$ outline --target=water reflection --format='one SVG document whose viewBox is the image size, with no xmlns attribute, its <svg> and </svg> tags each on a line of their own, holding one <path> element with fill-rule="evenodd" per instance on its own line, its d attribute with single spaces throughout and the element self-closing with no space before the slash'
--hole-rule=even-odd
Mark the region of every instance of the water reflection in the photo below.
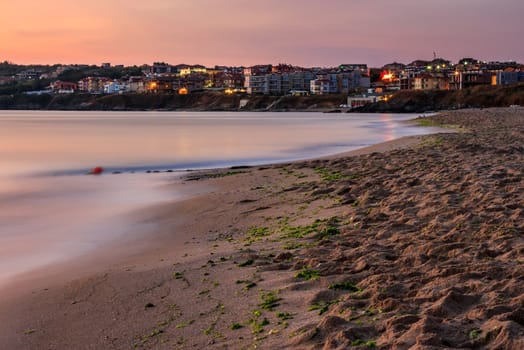
<svg viewBox="0 0 524 350">
<path fill-rule="evenodd" d="M 265 159 L 270 158 L 274 160 L 315 156 L 333 153 L 329 146 L 335 144 L 349 149 L 356 145 L 373 143 L 423 131 L 400 125 L 399 121 L 412 116 L 386 115 L 333 115 L 316 113 L 138 113 L 96 112 L 0 112 L 0 169 L 3 174 L 30 173 L 41 171 L 75 169 L 89 169 L 97 165 L 114 168 L 132 166 L 165 164 L 175 166 L 182 163 Z M 300 150 L 315 146 L 316 152 L 306 154 Z"/>
<path fill-rule="evenodd" d="M 127 232 L 129 228 L 129 219 L 126 214 L 132 210 L 165 200 L 169 200 L 176 196 L 176 192 L 166 190 L 165 185 L 174 175 L 158 174 L 152 175 L 120 175 L 39 177 L 28 177 L 21 181 L 16 182 L 6 191 L 0 192 L 0 287 L 11 277 L 44 265 L 87 253 L 106 242 L 111 241 Z"/>
</svg>

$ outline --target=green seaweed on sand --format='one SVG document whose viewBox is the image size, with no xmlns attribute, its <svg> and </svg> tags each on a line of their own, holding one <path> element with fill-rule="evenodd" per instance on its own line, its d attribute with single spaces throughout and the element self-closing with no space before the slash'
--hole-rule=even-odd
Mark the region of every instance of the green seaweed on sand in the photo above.
<svg viewBox="0 0 524 350">
<path fill-rule="evenodd" d="M 239 267 L 246 267 L 251 265 L 255 262 L 254 261 L 253 259 L 249 259 L 243 262 L 238 264 Z"/>
<path fill-rule="evenodd" d="M 351 346 L 365 346 L 371 348 L 375 348 L 376 346 L 376 342 L 374 341 L 364 341 L 360 339 L 355 339 L 357 340 L 352 341 Z"/>
<path fill-rule="evenodd" d="M 243 326 L 242 325 L 238 323 L 235 323 L 231 325 L 230 328 L 232 330 L 237 330 L 241 328 L 243 328 Z"/>
<path fill-rule="evenodd" d="M 354 282 L 350 281 L 346 281 L 344 282 L 334 283 L 330 285 L 329 285 L 328 289 L 337 290 L 346 290 L 352 292 L 360 292 L 363 290 L 357 286 Z"/>
<path fill-rule="evenodd" d="M 236 284 L 244 284 L 244 285 L 243 289 L 247 291 L 257 286 L 258 285 L 254 282 L 250 280 L 238 280 L 237 279 Z"/>
<path fill-rule="evenodd" d="M 258 227 L 254 226 L 249 228 L 245 235 L 245 241 L 249 243 L 251 243 L 262 240 L 265 237 L 267 237 L 271 235 L 271 233 L 268 227 Z"/>
<path fill-rule="evenodd" d="M 172 276 L 174 280 L 175 279 L 182 279 L 184 277 L 184 273 L 182 272 L 174 272 Z"/>
<path fill-rule="evenodd" d="M 195 321 L 193 320 L 191 320 L 187 322 L 180 323 L 175 326 L 177 329 L 184 328 L 194 323 Z"/>
<path fill-rule="evenodd" d="M 357 174 L 351 174 L 349 175 L 341 173 L 341 172 L 325 168 L 319 167 L 314 168 L 314 169 L 320 176 L 322 181 L 331 182 L 332 182 L 344 179 L 358 179 L 363 176 Z"/>
<path fill-rule="evenodd" d="M 260 297 L 262 302 L 259 305 L 260 308 L 267 310 L 272 311 L 279 305 L 279 301 L 283 300 L 275 294 L 277 293 L 270 291 L 272 292 L 263 293 Z"/>
<path fill-rule="evenodd" d="M 320 275 L 319 271 L 311 269 L 307 267 L 304 267 L 303 269 L 295 274 L 295 277 L 298 278 L 306 280 L 310 280 L 319 278 L 321 276 Z"/>
<path fill-rule="evenodd" d="M 308 311 L 312 311 L 317 310 L 319 311 L 319 315 L 321 315 L 328 311 L 328 310 L 330 306 L 339 302 L 339 300 L 334 300 L 330 301 L 325 301 L 317 303 L 312 304 L 308 309 Z"/>
<path fill-rule="evenodd" d="M 290 313 L 284 312 L 280 312 L 276 315 L 278 316 L 276 317 L 283 321 L 291 319 L 293 319 L 293 317 Z"/>
<path fill-rule="evenodd" d="M 258 319 L 251 319 L 249 323 L 250 323 L 252 334 L 258 334 L 263 332 L 264 331 L 264 327 L 270 324 L 269 320 L 266 318 L 262 319 L 264 320 L 258 321 Z"/>
</svg>

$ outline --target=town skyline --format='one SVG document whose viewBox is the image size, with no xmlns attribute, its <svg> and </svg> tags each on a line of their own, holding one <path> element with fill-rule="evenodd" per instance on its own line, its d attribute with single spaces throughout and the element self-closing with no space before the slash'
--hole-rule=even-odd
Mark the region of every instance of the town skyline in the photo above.
<svg viewBox="0 0 524 350">
<path fill-rule="evenodd" d="M 0 64 L 5 64 L 31 67 L 46 66 L 50 67 L 55 66 L 73 67 L 76 66 L 87 66 L 112 68 L 117 67 L 150 67 L 156 64 L 164 64 L 169 66 L 178 67 L 186 66 L 189 67 L 197 67 L 199 66 L 207 68 L 219 67 L 236 68 L 244 68 L 260 66 L 278 66 L 283 65 L 298 68 L 314 68 L 327 69 L 341 66 L 342 65 L 365 65 L 372 69 L 381 69 L 393 64 L 408 65 L 419 62 L 447 61 L 453 66 L 458 64 L 464 60 L 468 60 L 481 63 L 514 63 L 519 66 L 524 65 L 524 60 L 496 60 L 489 57 L 482 58 L 469 56 L 461 56 L 458 60 L 453 60 L 446 57 L 437 56 L 434 51 L 434 56 L 430 58 L 413 58 L 403 61 L 396 59 L 392 59 L 379 66 L 372 65 L 367 62 L 355 62 L 351 61 L 345 62 L 339 62 L 332 65 L 320 65 L 312 66 L 296 64 L 292 62 L 259 62 L 254 64 L 246 65 L 220 64 L 212 63 L 206 65 L 199 62 L 175 62 L 163 60 L 155 60 L 148 62 L 126 64 L 122 64 L 118 62 L 71 62 L 67 63 L 59 62 L 40 62 L 24 63 L 11 61 L 0 57 Z"/>
<path fill-rule="evenodd" d="M 190 2 L 155 0 L 144 2 L 133 0 L 124 3 L 95 0 L 81 5 L 61 0 L 51 0 L 44 3 L 32 1 L 4 3 L 0 5 L 0 19 L 3 25 L 0 31 L 0 55 L 5 60 L 19 64 L 97 64 L 109 62 L 128 66 L 160 61 L 205 65 L 251 66 L 266 63 L 291 63 L 303 67 L 332 66 L 342 63 L 365 63 L 372 67 L 379 67 L 392 62 L 408 63 L 412 57 L 431 61 L 435 55 L 455 62 L 464 57 L 473 57 L 483 60 L 524 62 L 524 48 L 518 44 L 523 27 L 519 17 L 524 10 L 524 2 L 516 0 L 504 0 L 495 2 L 490 0 L 426 1 L 399 0 L 393 3 L 384 0 L 362 3 L 335 0 L 320 4 L 311 0 L 267 1 L 263 3 L 248 3 L 242 0 L 234 0 L 219 4 L 210 0 L 199 0 Z"/>
<path fill-rule="evenodd" d="M 122 65 L 113 66 L 109 63 L 104 63 L 100 66 L 86 65 L 21 66 L 4 62 L 0 63 L 0 84 L 3 95 L 18 92 L 29 94 L 42 94 L 47 93 L 70 94 L 75 92 L 97 94 L 150 93 L 167 93 L 186 94 L 205 91 L 223 92 L 227 94 L 239 93 L 273 95 L 346 94 L 357 94 L 363 91 L 379 92 L 405 90 L 460 90 L 464 88 L 482 85 L 510 85 L 524 82 L 524 65 L 516 62 L 487 62 L 472 58 L 463 58 L 455 64 L 449 60 L 435 57 L 432 61 L 415 60 L 408 64 L 394 62 L 379 68 L 372 68 L 365 64 L 341 64 L 336 67 L 303 67 L 286 64 L 274 65 L 270 64 L 245 67 L 217 66 L 210 68 L 201 65 L 173 64 L 162 62 L 155 62 L 151 65 L 133 66 L 126 67 Z"/>
</svg>

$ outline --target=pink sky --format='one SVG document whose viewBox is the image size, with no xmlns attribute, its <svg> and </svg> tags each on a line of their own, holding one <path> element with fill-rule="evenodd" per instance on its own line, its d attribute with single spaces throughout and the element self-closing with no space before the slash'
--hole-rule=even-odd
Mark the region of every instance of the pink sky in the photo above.
<svg viewBox="0 0 524 350">
<path fill-rule="evenodd" d="M 5 0 L 0 5 L 0 61 L 6 60 L 21 64 L 38 63 L 80 63 L 99 64 L 103 62 L 130 65 L 165 61 L 173 64 L 182 63 L 211 65 L 251 65 L 265 63 L 288 63 L 305 66 L 329 66 L 344 63 L 367 63 L 373 67 L 396 61 L 407 63 L 415 59 L 431 59 L 434 51 L 439 56 L 455 61 L 463 57 L 473 57 L 485 60 L 514 60 L 524 63 L 524 47 L 522 43 L 524 0 L 310 0 L 184 0 L 95 0 L 85 1 L 63 0 Z"/>
</svg>

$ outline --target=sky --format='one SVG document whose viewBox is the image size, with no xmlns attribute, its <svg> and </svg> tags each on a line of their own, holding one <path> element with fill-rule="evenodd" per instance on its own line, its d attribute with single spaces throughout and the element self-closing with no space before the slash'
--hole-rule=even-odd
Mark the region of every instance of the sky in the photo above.
<svg viewBox="0 0 524 350">
<path fill-rule="evenodd" d="M 20 64 L 100 64 L 105 61 L 113 64 L 138 65 L 161 61 L 176 64 L 182 63 L 191 64 L 241 66 L 284 63 L 308 67 L 317 66 L 334 66 L 345 63 L 365 63 L 375 68 L 394 61 L 405 63 L 418 59 L 432 59 L 434 55 L 456 62 L 465 56 L 490 61 L 515 61 L 524 63 L 524 46 L 522 42 L 524 31 L 524 0 L 265 0 L 261 1 L 245 0 L 27 0 L 7 1 L 0 2 L 0 59 Z"/>
</svg>

